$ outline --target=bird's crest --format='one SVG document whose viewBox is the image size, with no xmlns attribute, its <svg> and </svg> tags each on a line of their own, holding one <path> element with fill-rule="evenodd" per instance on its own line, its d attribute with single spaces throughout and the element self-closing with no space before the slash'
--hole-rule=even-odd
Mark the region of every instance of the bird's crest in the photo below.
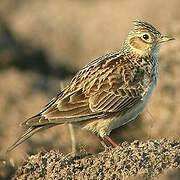
<svg viewBox="0 0 180 180">
<path fill-rule="evenodd" d="M 135 20 L 134 22 L 133 20 L 134 28 L 133 29 L 137 30 L 135 31 L 140 31 L 147 30 L 153 33 L 154 34 L 158 35 L 159 37 L 161 34 L 155 27 L 148 23 L 144 21 L 140 20 Z"/>
</svg>

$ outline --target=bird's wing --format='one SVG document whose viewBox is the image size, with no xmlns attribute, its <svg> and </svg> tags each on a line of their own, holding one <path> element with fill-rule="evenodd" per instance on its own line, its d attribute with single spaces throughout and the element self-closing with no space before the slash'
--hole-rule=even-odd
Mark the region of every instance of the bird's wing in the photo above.
<svg viewBox="0 0 180 180">
<path fill-rule="evenodd" d="M 87 120 L 94 118 L 100 118 L 105 117 L 109 115 L 113 112 L 118 112 L 123 113 L 127 111 L 137 104 L 142 100 L 142 94 L 143 90 L 141 84 L 141 78 L 138 78 L 139 74 L 143 76 L 143 72 L 134 67 L 131 63 L 123 59 L 122 58 L 119 53 L 114 53 L 91 62 L 85 67 L 80 71 L 77 74 L 73 79 L 68 87 L 61 93 L 56 97 L 37 115 L 25 121 L 20 125 L 27 126 L 37 126 L 52 123 L 58 124 L 59 123 L 72 123 Z"/>
</svg>

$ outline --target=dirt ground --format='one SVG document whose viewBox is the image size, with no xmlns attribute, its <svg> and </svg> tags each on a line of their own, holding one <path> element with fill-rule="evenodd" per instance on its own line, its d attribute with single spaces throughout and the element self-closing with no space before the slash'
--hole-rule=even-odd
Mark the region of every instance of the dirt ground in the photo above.
<svg viewBox="0 0 180 180">
<path fill-rule="evenodd" d="M 92 156 L 88 154 L 84 155 L 84 157 L 80 156 L 74 156 L 70 154 L 65 156 L 64 154 L 57 151 L 52 150 L 48 152 L 40 152 L 34 156 L 30 156 L 18 169 L 15 175 L 14 180 L 23 179 L 21 180 L 30 179 L 64 179 L 66 176 L 66 179 L 109 179 L 125 179 L 130 178 L 137 179 L 143 179 L 160 178 L 164 177 L 169 178 L 169 174 L 173 169 L 174 173 L 180 172 L 180 143 L 175 141 L 168 141 L 165 139 L 157 141 L 148 141 L 144 143 L 140 141 L 135 141 L 132 143 L 124 142 L 116 148 L 108 148 L 104 151 L 98 154 Z M 176 178 L 179 179 L 180 178 L 180 174 L 176 174 Z"/>
<path fill-rule="evenodd" d="M 168 162 L 173 162 L 174 158 L 173 153 L 179 156 L 179 145 L 175 146 L 174 152 L 171 151 L 170 143 L 175 141 L 179 143 L 180 135 L 180 128 L 179 124 L 180 110 L 180 83 L 179 79 L 180 73 L 180 14 L 179 12 L 180 4 L 179 0 L 175 0 L 171 2 L 160 0 L 143 1 L 105 0 L 94 1 L 72 0 L 51 1 L 37 0 L 24 1 L 20 0 L 13 1 L 9 0 L 1 0 L 0 13 L 0 128 L 0 179 L 9 179 L 16 173 L 15 178 L 23 177 L 24 169 L 32 164 L 31 160 L 35 159 L 39 159 L 38 167 L 42 168 L 40 166 L 42 158 L 59 156 L 58 163 L 64 163 L 65 154 L 70 153 L 72 149 L 69 126 L 58 126 L 43 132 L 36 135 L 7 155 L 5 154 L 7 147 L 13 143 L 19 135 L 23 133 L 24 129 L 20 128 L 18 124 L 27 118 L 37 113 L 69 81 L 76 72 L 91 60 L 106 53 L 119 49 L 123 41 L 132 25 L 132 21 L 136 19 L 146 20 L 155 26 L 164 34 L 173 36 L 177 39 L 166 44 L 161 49 L 159 55 L 159 78 L 158 85 L 145 111 L 139 119 L 115 130 L 111 134 L 112 139 L 121 145 L 116 149 L 103 150 L 97 138 L 93 135 L 75 128 L 75 136 L 78 154 L 94 154 L 90 156 L 80 157 L 77 161 L 79 164 L 87 162 L 87 166 L 91 166 L 90 162 L 96 162 L 93 166 L 98 168 L 102 161 L 101 157 L 108 155 L 115 154 L 114 158 L 124 152 L 127 147 L 122 144 L 125 142 L 133 144 L 128 144 L 127 148 L 135 147 L 135 143 L 139 140 L 143 147 L 148 146 L 149 142 L 153 143 L 157 142 L 163 147 L 167 145 L 170 149 L 168 158 L 173 158 Z M 170 177 L 179 173 L 172 164 L 167 167 L 172 167 L 171 171 L 169 170 L 160 163 L 163 167 L 159 171 L 157 178 Z M 108 170 L 102 166 L 103 174 L 107 175 L 114 172 L 113 167 Z M 77 174 L 80 170 L 71 165 L 61 170 L 66 174 L 66 168 L 72 167 Z M 83 172 L 93 170 L 88 168 L 83 168 Z M 118 177 L 129 178 L 120 173 Z M 139 174 L 137 169 L 132 175 Z M 107 162 L 111 165 L 117 161 Z M 56 164 L 55 168 L 60 172 Z M 167 137 L 168 141 L 162 140 Z M 55 179 L 55 174 L 51 176 Z M 150 178 L 155 176 L 149 175 Z M 158 176 L 162 173 L 162 177 Z"/>
</svg>

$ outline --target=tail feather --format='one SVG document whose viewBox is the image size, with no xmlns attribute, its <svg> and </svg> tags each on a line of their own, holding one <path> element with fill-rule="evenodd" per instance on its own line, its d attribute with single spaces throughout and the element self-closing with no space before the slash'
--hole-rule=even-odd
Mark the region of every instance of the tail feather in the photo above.
<svg viewBox="0 0 180 180">
<path fill-rule="evenodd" d="M 7 152 L 7 153 L 11 151 L 19 145 L 29 138 L 34 134 L 37 132 L 41 131 L 42 130 L 47 129 L 54 126 L 55 125 L 57 124 L 45 124 L 47 125 L 34 126 L 33 128 L 33 126 L 28 129 L 15 143 L 8 148 L 6 152 Z"/>
</svg>

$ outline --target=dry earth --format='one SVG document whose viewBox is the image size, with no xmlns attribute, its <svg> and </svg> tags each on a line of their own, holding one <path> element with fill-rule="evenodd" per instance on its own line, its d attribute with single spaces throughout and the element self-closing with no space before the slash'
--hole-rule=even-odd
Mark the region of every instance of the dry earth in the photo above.
<svg viewBox="0 0 180 180">
<path fill-rule="evenodd" d="M 165 44 L 162 48 L 159 55 L 159 81 L 156 89 L 147 108 L 140 118 L 125 126 L 118 128 L 112 132 L 111 136 L 116 142 L 121 144 L 119 148 L 113 150 L 109 149 L 97 154 L 99 152 L 103 150 L 96 138 L 88 133 L 75 128 L 75 134 L 77 145 L 77 153 L 81 152 L 83 147 L 85 152 L 95 155 L 72 160 L 80 164 L 86 160 L 96 162 L 98 167 L 106 155 L 115 158 L 121 153 L 123 154 L 126 148 L 122 143 L 128 142 L 127 148 L 133 148 L 132 153 L 136 150 L 140 151 L 135 145 L 138 139 L 142 145 L 149 148 L 148 144 L 159 143 L 162 148 L 167 145 L 169 147 L 168 156 L 174 163 L 173 154 L 178 152 L 179 145 L 175 146 L 174 153 L 170 144 L 175 141 L 179 143 L 180 135 L 179 119 L 180 115 L 180 83 L 179 79 L 180 75 L 180 14 L 179 12 L 180 4 L 179 0 L 167 1 L 161 0 L 157 1 L 155 0 L 147 1 L 141 0 L 137 1 L 123 0 L 101 0 L 97 1 L 69 0 L 54 1 L 34 0 L 25 1 L 19 0 L 14 1 L 8 0 L 1 0 L 0 13 L 0 127 L 0 179 L 9 179 L 14 175 L 17 168 L 16 177 L 23 177 L 23 173 L 26 166 L 32 164 L 31 160 L 39 158 L 39 167 L 42 158 L 53 157 L 59 156 L 58 164 L 62 157 L 62 164 L 64 155 L 52 150 L 57 149 L 65 154 L 71 153 L 71 139 L 69 133 L 69 127 L 65 126 L 59 126 L 40 133 L 32 138 L 12 152 L 5 156 L 5 152 L 8 146 L 13 143 L 18 136 L 25 131 L 17 125 L 22 121 L 38 112 L 58 91 L 64 82 L 68 82 L 78 69 L 93 59 L 106 53 L 120 48 L 122 42 L 132 25 L 133 19 L 143 19 L 155 25 L 162 33 L 173 36 L 176 40 Z M 173 180 L 173 175 L 177 175 L 180 171 L 173 171 L 173 163 L 161 168 L 168 171 L 166 176 L 164 173 L 164 179 L 169 177 Z M 76 168 L 71 164 L 72 170 L 79 172 L 78 168 Z M 106 176 L 106 166 L 101 168 Z M 168 138 L 168 141 L 158 140 L 162 138 Z M 62 170 L 64 173 L 69 166 L 64 167 Z M 114 172 L 113 168 L 109 168 L 108 172 Z M 168 168 L 172 166 L 172 170 L 169 172 Z M 85 169 L 89 171 L 88 167 L 83 169 L 84 174 Z M 72 162 L 70 158 L 66 162 Z M 43 153 L 44 149 L 48 153 Z M 31 158 L 32 154 L 37 154 Z M 154 176 L 149 173 L 149 177 Z M 25 159 L 30 156 L 29 160 Z M 23 166 L 20 165 L 25 161 Z"/>
<path fill-rule="evenodd" d="M 18 169 L 13 179 L 15 180 L 22 179 L 22 180 L 29 179 L 96 179 L 133 179 L 142 179 L 161 178 L 160 174 L 164 173 L 164 171 L 168 171 L 172 170 L 180 172 L 180 142 L 174 141 L 168 141 L 165 139 L 157 141 L 148 141 L 145 143 L 139 141 L 135 141 L 130 144 L 125 142 L 116 148 L 108 148 L 103 152 L 93 156 L 88 154 L 84 155 L 85 157 L 78 156 L 74 156 L 70 154 L 66 155 L 57 151 L 52 150 L 48 152 L 40 152 L 34 156 L 30 156 Z M 177 174 L 175 178 L 180 179 L 180 174 Z M 165 176 L 168 178 L 168 175 Z"/>
</svg>

